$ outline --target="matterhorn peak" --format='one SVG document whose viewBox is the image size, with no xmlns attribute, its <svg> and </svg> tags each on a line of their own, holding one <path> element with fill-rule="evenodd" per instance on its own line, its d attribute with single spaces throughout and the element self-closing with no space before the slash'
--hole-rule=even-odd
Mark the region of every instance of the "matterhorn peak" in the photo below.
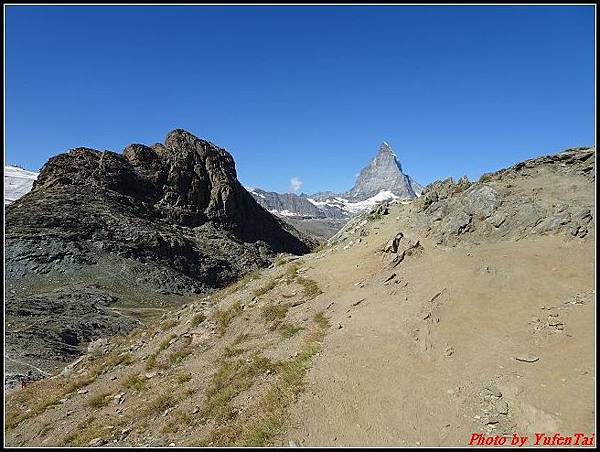
<svg viewBox="0 0 600 452">
<path fill-rule="evenodd" d="M 393 151 L 390 145 L 385 141 L 383 141 L 381 145 L 379 147 L 379 153 L 389 153 L 393 154 Z"/>
<path fill-rule="evenodd" d="M 365 200 L 384 192 L 391 192 L 395 197 L 404 198 L 415 198 L 420 192 L 421 187 L 413 181 L 403 172 L 401 164 L 387 141 L 383 141 L 378 150 L 378 153 L 360 173 L 358 177 L 355 185 L 350 191 L 345 194 L 349 199 L 356 200 Z"/>
</svg>

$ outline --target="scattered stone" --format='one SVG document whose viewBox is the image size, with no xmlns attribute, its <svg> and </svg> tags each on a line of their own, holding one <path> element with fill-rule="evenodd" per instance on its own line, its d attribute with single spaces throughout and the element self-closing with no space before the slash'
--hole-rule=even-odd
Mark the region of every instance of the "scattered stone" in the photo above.
<svg viewBox="0 0 600 452">
<path fill-rule="evenodd" d="M 524 355 L 519 355 L 515 356 L 516 361 L 531 363 L 537 362 L 539 359 L 540 358 L 536 356 L 531 354 L 528 354 Z"/>
<path fill-rule="evenodd" d="M 384 280 L 384 283 L 386 283 L 390 281 L 396 277 L 396 273 L 392 273 L 391 275 Z"/>
<path fill-rule="evenodd" d="M 361 303 L 367 299 L 365 298 L 363 298 L 357 301 L 352 303 L 351 306 L 357 306 Z"/>
<path fill-rule="evenodd" d="M 102 445 L 106 443 L 106 441 L 100 437 L 92 439 L 88 444 L 88 447 L 97 447 Z"/>
<path fill-rule="evenodd" d="M 508 412 L 509 407 L 507 402 L 504 400 L 502 400 L 501 399 L 496 401 L 495 406 L 496 411 L 500 414 L 506 415 Z"/>
<path fill-rule="evenodd" d="M 486 385 L 484 388 L 492 395 L 495 397 L 500 398 L 502 397 L 502 393 L 495 385 L 491 384 L 490 385 Z"/>
</svg>

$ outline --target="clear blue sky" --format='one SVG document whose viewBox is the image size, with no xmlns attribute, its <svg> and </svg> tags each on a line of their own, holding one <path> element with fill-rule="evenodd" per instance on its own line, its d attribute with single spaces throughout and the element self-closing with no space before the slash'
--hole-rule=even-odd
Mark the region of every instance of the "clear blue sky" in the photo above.
<svg viewBox="0 0 600 452">
<path fill-rule="evenodd" d="M 239 178 L 246 185 L 287 192 L 292 176 L 302 179 L 304 192 L 350 189 L 357 172 L 372 157 L 381 141 L 388 140 L 400 158 L 405 170 L 421 183 L 465 174 L 473 179 L 484 173 L 533 156 L 554 152 L 570 146 L 591 145 L 595 140 L 595 91 L 594 6 L 446 6 L 328 6 L 233 6 L 6 6 L 6 162 L 37 170 L 51 156 L 80 145 L 120 152 L 129 142 L 156 143 L 174 128 L 184 128 L 229 150 L 236 160 Z"/>
</svg>

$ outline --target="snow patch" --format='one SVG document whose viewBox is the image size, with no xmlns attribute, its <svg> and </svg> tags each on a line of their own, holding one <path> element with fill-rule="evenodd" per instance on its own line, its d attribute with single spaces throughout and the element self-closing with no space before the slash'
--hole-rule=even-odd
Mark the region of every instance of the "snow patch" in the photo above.
<svg viewBox="0 0 600 452">
<path fill-rule="evenodd" d="M 4 202 L 5 206 L 15 201 L 27 193 L 32 189 L 33 183 L 38 177 L 39 173 L 26 170 L 17 166 L 6 165 L 4 171 Z"/>
</svg>

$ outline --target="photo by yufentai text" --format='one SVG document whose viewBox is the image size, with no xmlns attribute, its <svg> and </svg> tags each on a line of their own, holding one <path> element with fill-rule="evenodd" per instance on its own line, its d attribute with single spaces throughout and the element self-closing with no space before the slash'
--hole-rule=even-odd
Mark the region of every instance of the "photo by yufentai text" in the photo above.
<svg viewBox="0 0 600 452">
<path fill-rule="evenodd" d="M 578 432 L 570 435 L 565 435 L 558 433 L 550 436 L 544 433 L 536 433 L 532 436 L 520 435 L 515 433 L 511 436 L 502 436 L 498 435 L 492 436 L 487 436 L 482 433 L 472 433 L 468 445 L 473 446 L 511 446 L 515 447 L 530 446 L 595 446 L 595 433 L 587 434 Z"/>
</svg>

